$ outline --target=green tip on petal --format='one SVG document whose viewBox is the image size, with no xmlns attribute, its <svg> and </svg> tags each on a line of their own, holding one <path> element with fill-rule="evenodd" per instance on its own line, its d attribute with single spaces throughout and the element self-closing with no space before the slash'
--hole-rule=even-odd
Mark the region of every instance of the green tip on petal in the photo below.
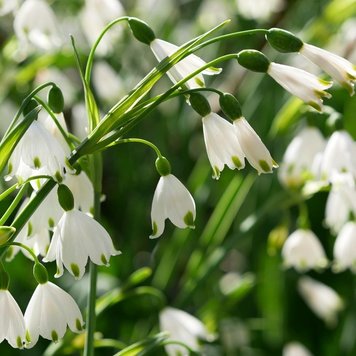
<svg viewBox="0 0 356 356">
<path fill-rule="evenodd" d="M 26 332 L 25 339 L 27 343 L 30 343 L 31 341 L 31 339 L 29 331 L 30 330 L 26 330 Z"/>
<path fill-rule="evenodd" d="M 83 325 L 82 325 L 80 320 L 78 319 L 76 319 L 75 326 L 76 324 L 76 329 L 79 331 L 83 331 Z"/>
<path fill-rule="evenodd" d="M 80 270 L 78 265 L 74 263 L 73 262 L 70 266 L 72 272 L 75 278 L 79 278 L 80 274 Z"/>
<path fill-rule="evenodd" d="M 54 177 L 56 181 L 56 182 L 61 183 L 63 181 L 63 177 L 61 175 L 59 171 L 58 170 L 55 174 L 55 177 Z"/>
<path fill-rule="evenodd" d="M 31 236 L 33 230 L 32 223 L 30 222 L 28 222 L 27 227 L 27 236 Z"/>
<path fill-rule="evenodd" d="M 212 178 L 218 180 L 220 177 L 220 169 L 219 171 L 218 167 L 214 166 L 213 169 L 213 173 Z"/>
<path fill-rule="evenodd" d="M 101 262 L 105 265 L 107 266 L 109 264 L 107 259 L 106 258 L 104 254 L 101 254 Z"/>
<path fill-rule="evenodd" d="M 155 238 L 157 234 L 158 231 L 158 227 L 156 222 L 153 222 L 152 225 L 152 233 L 150 237 L 151 238 Z"/>
<path fill-rule="evenodd" d="M 33 161 L 34 167 L 37 169 L 41 168 L 41 162 L 39 158 L 37 157 L 35 157 Z"/>
<path fill-rule="evenodd" d="M 265 160 L 260 160 L 259 163 L 259 165 L 263 172 L 268 173 L 270 173 L 272 169 L 269 165 Z"/>
<path fill-rule="evenodd" d="M 10 175 L 12 173 L 13 169 L 13 167 L 11 163 L 9 163 L 8 166 L 8 175 Z"/>
<path fill-rule="evenodd" d="M 192 212 L 190 211 L 185 215 L 183 220 L 188 227 L 193 229 L 195 228 L 194 221 L 194 217 Z"/>
<path fill-rule="evenodd" d="M 48 225 L 50 228 L 54 228 L 55 224 L 54 220 L 51 218 L 49 218 L 48 221 Z"/>
<path fill-rule="evenodd" d="M 309 105 L 319 112 L 322 112 L 322 109 L 320 105 L 316 102 L 308 102 L 307 104 Z"/>
<path fill-rule="evenodd" d="M 51 333 L 51 337 L 53 342 L 56 343 L 58 342 L 59 338 L 57 333 L 54 329 Z"/>
<path fill-rule="evenodd" d="M 23 349 L 23 344 L 22 340 L 20 336 L 19 335 L 16 339 L 16 341 L 17 347 L 21 349 L 22 347 Z"/>
<path fill-rule="evenodd" d="M 203 87 L 205 86 L 205 84 L 200 78 L 196 77 L 195 76 L 194 80 L 198 86 Z"/>
<path fill-rule="evenodd" d="M 232 161 L 238 170 L 239 169 L 243 168 L 243 165 L 240 159 L 236 156 L 233 156 L 231 157 Z"/>
</svg>

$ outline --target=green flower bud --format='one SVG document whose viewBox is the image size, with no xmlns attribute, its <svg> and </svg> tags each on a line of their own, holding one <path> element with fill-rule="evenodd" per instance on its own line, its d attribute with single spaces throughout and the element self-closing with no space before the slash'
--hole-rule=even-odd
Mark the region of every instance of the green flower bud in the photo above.
<svg viewBox="0 0 356 356">
<path fill-rule="evenodd" d="M 65 184 L 60 184 L 58 187 L 57 191 L 58 199 L 59 203 L 61 206 L 65 211 L 69 211 L 73 209 L 74 207 L 74 198 L 72 193 L 68 187 L 69 186 L 63 185 Z"/>
<path fill-rule="evenodd" d="M 157 171 L 161 176 L 166 176 L 170 174 L 171 172 L 171 167 L 169 161 L 164 157 L 162 156 L 157 158 L 155 163 Z"/>
<path fill-rule="evenodd" d="M 198 93 L 191 93 L 189 97 L 189 101 L 192 107 L 197 113 L 203 117 L 207 116 L 210 112 L 211 114 L 211 109 L 208 100 L 202 95 Z"/>
<path fill-rule="evenodd" d="M 153 31 L 148 25 L 148 24 L 141 20 L 133 17 L 128 18 L 128 23 L 132 32 L 134 36 L 137 40 L 146 44 L 149 45 L 156 37 Z"/>
<path fill-rule="evenodd" d="M 34 267 L 33 268 L 33 273 L 34 277 L 39 284 L 44 284 L 48 282 L 48 274 L 46 268 L 40 263 L 35 263 Z"/>
<path fill-rule="evenodd" d="M 27 104 L 23 110 L 23 115 L 26 116 L 28 114 L 34 109 L 38 106 L 38 102 L 35 99 L 31 98 L 29 102 Z"/>
<path fill-rule="evenodd" d="M 13 227 L 9 226 L 0 226 L 0 246 L 6 243 L 12 236 L 16 231 L 17 230 Z"/>
<path fill-rule="evenodd" d="M 48 94 L 48 104 L 54 113 L 60 113 L 63 111 L 64 107 L 64 98 L 62 92 L 59 87 L 55 86 L 53 86 L 50 90 Z"/>
<path fill-rule="evenodd" d="M 221 109 L 227 117 L 233 121 L 238 118 L 242 117 L 242 113 L 241 106 L 237 99 L 232 94 L 228 93 L 223 93 L 225 94 L 220 95 L 219 101 Z"/>
<path fill-rule="evenodd" d="M 285 53 L 295 52 L 299 52 L 303 45 L 303 41 L 301 40 L 292 33 L 288 31 L 282 29 L 276 28 L 271 28 L 266 35 L 266 39 L 273 48 L 280 52 Z"/>
<path fill-rule="evenodd" d="M 262 72 L 266 73 L 269 67 L 270 63 L 269 59 L 262 53 L 260 51 L 254 50 L 244 50 L 240 52 L 239 52 L 237 56 L 238 63 L 242 66 L 252 71 L 261 72 Z"/>
</svg>

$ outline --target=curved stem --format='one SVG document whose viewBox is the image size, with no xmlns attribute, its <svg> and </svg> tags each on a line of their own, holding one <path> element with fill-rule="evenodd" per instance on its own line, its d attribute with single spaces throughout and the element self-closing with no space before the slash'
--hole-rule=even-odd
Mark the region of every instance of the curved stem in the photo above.
<svg viewBox="0 0 356 356">
<path fill-rule="evenodd" d="M 156 153 L 158 157 L 162 157 L 162 155 L 158 147 L 151 142 L 147 140 L 139 138 L 128 138 L 126 139 L 119 139 L 113 142 L 109 145 L 106 147 L 109 147 L 120 144 L 127 143 L 140 143 L 148 146 L 153 149 Z"/>
<path fill-rule="evenodd" d="M 13 242 L 8 243 L 4 246 L 17 246 L 26 250 L 31 256 L 35 262 L 39 264 L 39 261 L 37 257 L 33 251 L 32 249 L 25 245 L 21 243 L 13 241 Z"/>
<path fill-rule="evenodd" d="M 9 195 L 15 190 L 18 188 L 18 184 L 16 183 L 10 187 L 2 193 L 0 195 L 0 201 L 1 201 L 7 197 Z"/>
</svg>

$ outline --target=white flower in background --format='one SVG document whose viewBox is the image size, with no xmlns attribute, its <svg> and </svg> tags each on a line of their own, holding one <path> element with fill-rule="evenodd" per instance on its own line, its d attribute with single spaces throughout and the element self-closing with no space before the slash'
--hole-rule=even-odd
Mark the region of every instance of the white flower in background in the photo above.
<svg viewBox="0 0 356 356">
<path fill-rule="evenodd" d="M 206 340 L 209 336 L 204 324 L 198 319 L 182 310 L 170 307 L 166 307 L 160 312 L 159 316 L 160 330 L 163 332 L 168 332 L 170 336 L 169 340 L 182 342 L 198 353 L 200 348 L 199 339 Z M 184 355 L 188 355 L 188 351 L 183 346 L 175 345 L 167 345 L 165 347 L 166 351 L 169 356 Z"/>
<path fill-rule="evenodd" d="M 282 254 L 284 261 L 285 267 L 293 267 L 299 271 L 303 272 L 309 269 L 318 268 L 324 268 L 327 264 L 327 259 L 323 247 L 315 234 L 311 230 L 305 229 L 298 229 L 291 234 L 286 240 L 282 249 Z"/>
<path fill-rule="evenodd" d="M 163 233 L 166 219 L 168 218 L 173 224 L 180 228 L 185 228 L 187 227 L 194 228 L 194 222 L 196 214 L 195 203 L 191 195 L 185 186 L 172 174 L 169 174 L 161 177 L 158 183 L 154 194 L 151 211 L 152 229 L 153 230 L 150 238 L 157 238 Z"/>
<path fill-rule="evenodd" d="M 72 107 L 72 131 L 78 138 L 82 140 L 87 137 L 88 133 L 88 125 L 86 109 L 84 103 L 80 102 Z"/>
<path fill-rule="evenodd" d="M 94 204 L 94 190 L 93 185 L 90 180 L 86 173 L 83 171 L 77 175 L 70 174 L 66 174 L 64 179 L 64 183 L 68 186 L 74 197 L 74 206 L 79 210 L 85 213 L 93 214 Z"/>
<path fill-rule="evenodd" d="M 351 215 L 356 216 L 356 189 L 354 179 L 352 175 L 348 173 L 334 175 L 333 183 L 327 199 L 326 205 L 325 216 L 325 224 L 331 229 L 333 233 L 338 233 L 346 222 L 349 220 Z"/>
<path fill-rule="evenodd" d="M 258 174 L 265 173 L 271 173 L 273 168 L 277 168 L 278 166 L 276 162 L 272 158 L 268 150 L 261 140 L 257 134 L 244 117 L 241 117 L 233 121 L 233 126 L 234 124 L 236 134 L 241 147 L 246 157 L 249 162 L 258 172 Z"/>
<path fill-rule="evenodd" d="M 241 169 L 245 167 L 244 154 L 237 138 L 232 124 L 215 113 L 211 113 L 202 118 L 204 139 L 209 160 L 213 170 L 213 178 L 219 179 L 220 173 L 223 169 L 225 164 L 231 169 Z"/>
<path fill-rule="evenodd" d="M 312 356 L 312 355 L 308 349 L 303 345 L 301 343 L 297 342 L 293 341 L 295 342 L 290 342 L 288 343 L 284 346 L 282 356 Z"/>
<path fill-rule="evenodd" d="M 0 16 L 2 16 L 6 15 L 11 12 L 12 12 L 18 8 L 19 2 L 18 0 L 4 0 L 0 1 Z"/>
<path fill-rule="evenodd" d="M 63 266 L 77 279 L 81 279 L 85 272 L 85 267 L 89 258 L 94 263 L 98 265 L 109 265 L 110 256 L 117 255 L 121 253 L 114 248 L 111 238 L 107 232 L 96 220 L 84 213 L 76 209 L 73 209 L 64 213 L 57 226 L 54 231 L 48 252 L 43 261 L 48 262 L 56 260 L 57 270 L 55 277 L 60 277 L 63 273 Z"/>
<path fill-rule="evenodd" d="M 314 127 L 306 127 L 294 137 L 288 146 L 283 157 L 283 162 L 278 172 L 279 173 L 279 177 L 283 184 L 288 187 L 297 187 L 303 185 L 307 180 L 314 179 L 316 175 L 315 168 L 315 163 L 317 155 L 323 152 L 326 142 L 319 130 Z"/>
<path fill-rule="evenodd" d="M 267 1 L 263 0 L 256 0 L 252 1 L 248 0 L 235 0 L 238 11 L 242 16 L 249 19 L 262 20 L 268 20 L 272 15 L 277 13 L 281 11 L 284 7 L 285 1 L 283 0 L 271 0 Z"/>
<path fill-rule="evenodd" d="M 93 45 L 106 25 L 111 22 L 111 21 L 124 15 L 124 10 L 119 0 L 85 0 L 84 6 L 80 13 L 79 19 L 81 23 L 82 29 L 90 45 Z M 113 45 L 118 39 L 121 33 L 120 25 L 116 26 L 114 31 L 108 31 L 103 38 L 97 49 L 97 53 L 102 55 L 107 53 L 112 49 Z"/>
<path fill-rule="evenodd" d="M 4 289 L 0 289 L 0 316 L 1 314 L 0 323 L 0 342 L 1 344 L 5 338 L 13 348 L 23 348 L 26 342 L 25 324 L 23 315 L 17 303 L 9 291 Z"/>
<path fill-rule="evenodd" d="M 356 224 L 353 220 L 345 224 L 342 228 L 338 235 L 334 245 L 334 266 L 336 271 L 341 271 L 350 268 L 354 274 L 356 271 Z"/>
<path fill-rule="evenodd" d="M 354 141 L 351 136 L 348 132 L 344 130 L 336 131 L 330 136 L 327 142 L 323 156 L 320 169 L 321 171 L 321 178 L 331 181 L 334 179 L 334 176 L 340 173 L 349 172 L 356 178 L 356 146 Z"/>
<path fill-rule="evenodd" d="M 356 67 L 346 59 L 339 56 L 335 54 L 323 49 L 306 43 L 304 43 L 300 51 L 301 54 L 307 58 L 312 62 L 317 65 L 334 79 L 347 89 L 350 93 L 350 95 L 354 95 L 354 83 L 356 80 Z"/>
<path fill-rule="evenodd" d="M 10 124 L 12 119 L 15 115 L 17 111 L 17 109 L 14 103 L 8 99 L 2 99 L 2 101 L 0 107 L 0 117 L 2 118 L 0 121 L 0 136 L 3 136 L 8 128 Z"/>
<path fill-rule="evenodd" d="M 330 98 L 331 96 L 326 90 L 332 86 L 332 82 L 328 82 L 320 79 L 314 75 L 303 70 L 290 66 L 271 62 L 268 69 L 267 73 L 286 90 L 288 91 L 316 109 L 316 110 L 321 111 L 323 102 L 322 97 Z"/>
<path fill-rule="evenodd" d="M 176 83 L 194 72 L 207 63 L 197 56 L 193 54 L 191 54 L 172 67 L 167 73 L 167 74 L 174 84 Z M 175 45 L 160 39 L 155 38 L 151 43 L 150 47 L 157 60 L 160 61 L 176 52 L 180 48 Z M 211 68 L 213 67 L 205 69 L 196 76 L 190 79 L 184 83 L 189 89 L 204 87 L 205 85 L 204 79 L 203 75 L 215 75 L 221 72 L 221 68 Z"/>
<path fill-rule="evenodd" d="M 331 288 L 326 285 L 315 280 L 309 277 L 304 276 L 299 279 L 298 284 L 298 289 L 301 295 L 304 299 L 307 304 L 314 313 L 325 322 L 330 325 L 336 324 L 337 319 L 337 313 L 343 309 L 343 304 L 342 300 L 338 294 Z"/>
<path fill-rule="evenodd" d="M 74 299 L 66 292 L 51 282 L 48 282 L 38 285 L 30 300 L 25 312 L 24 318 L 29 339 L 29 343 L 26 347 L 31 348 L 37 343 L 39 336 L 56 342 L 64 336 L 68 325 L 73 332 L 82 332 L 84 323 L 81 313 Z"/>
<path fill-rule="evenodd" d="M 53 177 L 57 180 L 60 180 L 64 171 L 66 159 L 66 155 L 61 145 L 46 129 L 41 123 L 35 120 L 32 123 L 18 143 L 9 160 L 9 177 L 14 175 L 20 180 L 25 180 L 32 176 L 43 175 L 48 175 Z"/>
<path fill-rule="evenodd" d="M 33 46 L 38 49 L 45 51 L 55 50 L 62 44 L 58 27 L 58 23 L 54 12 L 46 2 L 42 0 L 26 0 L 22 5 L 16 14 L 14 20 L 14 31 L 20 42 L 20 49 L 25 48 L 25 51 Z"/>
</svg>

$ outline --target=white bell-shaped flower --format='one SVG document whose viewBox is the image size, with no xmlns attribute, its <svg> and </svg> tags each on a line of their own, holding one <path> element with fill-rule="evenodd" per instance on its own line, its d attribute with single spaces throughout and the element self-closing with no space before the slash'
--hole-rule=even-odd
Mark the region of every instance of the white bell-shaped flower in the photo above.
<svg viewBox="0 0 356 356">
<path fill-rule="evenodd" d="M 25 346 L 31 348 L 37 343 L 39 336 L 56 342 L 64 336 L 68 325 L 73 332 L 82 332 L 84 323 L 81 313 L 74 299 L 66 292 L 51 282 L 47 282 L 38 285 L 30 300 L 25 312 L 24 316 L 27 332 L 27 340 L 30 343 Z"/>
<path fill-rule="evenodd" d="M 341 271 L 350 268 L 354 274 L 356 271 L 356 221 L 350 221 L 345 224 L 339 233 L 336 239 L 333 252 L 334 256 L 334 263 L 335 271 Z"/>
<path fill-rule="evenodd" d="M 312 356 L 312 355 L 308 349 L 303 345 L 301 343 L 294 341 L 292 342 L 290 342 L 284 346 L 282 356 Z"/>
<path fill-rule="evenodd" d="M 271 62 L 268 69 L 267 73 L 278 83 L 285 89 L 319 111 L 322 111 L 323 97 L 330 98 L 331 96 L 326 90 L 332 86 L 332 82 L 328 82 L 320 79 L 312 74 L 303 70 L 290 66 Z"/>
<path fill-rule="evenodd" d="M 350 173 L 344 173 L 340 174 L 334 174 L 333 183 L 327 199 L 325 213 L 325 225 L 330 228 L 333 233 L 337 234 L 352 215 L 356 217 L 356 189 L 354 179 Z"/>
<path fill-rule="evenodd" d="M 337 319 L 337 313 L 343 309 L 343 304 L 342 300 L 338 294 L 331 288 L 324 284 L 313 279 L 309 277 L 304 276 L 299 279 L 298 284 L 298 289 L 307 304 L 314 313 L 328 324 L 331 325 L 335 324 Z"/>
<path fill-rule="evenodd" d="M 306 43 L 304 43 L 300 51 L 300 53 L 310 60 L 312 62 L 317 65 L 343 86 L 349 91 L 350 95 L 354 95 L 354 83 L 356 80 L 356 67 L 346 59 L 339 56 L 335 54 L 323 49 Z"/>
<path fill-rule="evenodd" d="M 191 54 L 179 62 L 170 69 L 167 73 L 172 82 L 176 83 L 194 72 L 207 63 L 197 56 L 193 54 Z M 160 61 L 176 52 L 180 48 L 175 45 L 160 39 L 155 38 L 151 43 L 150 47 L 157 60 Z M 197 88 L 206 86 L 205 85 L 204 79 L 203 75 L 215 75 L 221 72 L 221 68 L 212 68 L 212 67 L 204 70 L 196 76 L 192 78 L 185 82 L 185 85 L 190 89 Z"/>
<path fill-rule="evenodd" d="M 298 187 L 304 184 L 307 180 L 314 179 L 317 172 L 315 172 L 315 163 L 317 155 L 323 152 L 326 142 L 319 130 L 314 127 L 306 127 L 296 136 L 293 139 L 288 146 L 283 157 L 283 162 L 279 170 L 279 178 L 284 185 L 288 187 Z"/>
<path fill-rule="evenodd" d="M 109 265 L 110 256 L 117 255 L 121 253 L 114 248 L 111 238 L 107 232 L 96 220 L 84 213 L 76 209 L 64 212 L 64 213 L 57 226 L 54 231 L 48 252 L 43 261 L 48 262 L 56 260 L 57 270 L 55 277 L 60 277 L 63 273 L 63 266 L 77 279 L 81 279 L 85 271 L 85 267 L 89 258 L 94 263 L 98 265 Z"/>
<path fill-rule="evenodd" d="M 257 170 L 258 174 L 265 173 L 271 173 L 273 168 L 277 168 L 278 164 L 273 160 L 268 150 L 257 134 L 244 117 L 241 117 L 233 121 L 234 129 L 243 152 L 245 156 L 251 165 Z"/>
<path fill-rule="evenodd" d="M 219 179 L 220 173 L 223 169 L 225 164 L 231 169 L 241 169 L 245 167 L 244 154 L 235 133 L 234 126 L 226 120 L 213 112 L 202 118 L 205 145 L 210 163 L 213 169 L 213 178 Z"/>
<path fill-rule="evenodd" d="M 209 335 L 203 323 L 198 319 L 184 311 L 170 307 L 166 307 L 160 312 L 159 316 L 160 330 L 163 332 L 168 332 L 170 336 L 168 339 L 181 342 L 185 344 L 193 350 L 197 352 L 200 350 L 199 340 L 204 340 L 208 339 Z M 187 349 L 182 346 L 176 345 L 168 345 L 164 348 L 169 356 L 182 355 L 188 355 Z"/>
<path fill-rule="evenodd" d="M 0 289 L 0 344 L 5 338 L 13 348 L 23 348 L 26 342 L 26 334 L 24 318 L 22 313 L 17 303 L 9 291 L 4 289 Z"/>
<path fill-rule="evenodd" d="M 26 0 L 19 9 L 15 16 L 14 23 L 14 27 L 15 33 L 19 40 L 20 40 L 21 46 L 33 46 L 38 49 L 46 51 L 57 49 L 61 44 L 62 42 L 58 28 L 58 23 L 55 14 L 46 1 L 40 0 Z"/>
<path fill-rule="evenodd" d="M 320 242 L 316 236 L 311 230 L 305 229 L 298 229 L 289 236 L 285 242 L 282 251 L 285 267 L 293 267 L 299 271 L 304 271 L 315 268 L 324 268 L 327 264 L 327 259 L 323 248 Z"/>
<path fill-rule="evenodd" d="M 40 122 L 34 121 L 27 130 L 15 148 L 9 160 L 9 176 L 15 175 L 19 180 L 25 180 L 32 176 L 43 175 L 48 175 L 53 177 L 57 180 L 61 180 L 66 166 L 66 154 L 61 145 L 56 138 L 52 136 Z"/>
<path fill-rule="evenodd" d="M 185 186 L 172 174 L 169 174 L 161 177 L 158 183 L 154 194 L 151 211 L 152 229 L 153 231 L 149 238 L 157 238 L 163 233 L 166 219 L 168 218 L 173 224 L 180 228 L 185 228 L 187 227 L 194 228 L 194 222 L 196 214 L 195 203 L 193 198 Z"/>
<path fill-rule="evenodd" d="M 323 156 L 320 169 L 321 171 L 321 178 L 327 180 L 332 181 L 335 175 L 340 173 L 349 172 L 356 178 L 356 146 L 354 141 L 348 132 L 344 130 L 336 131 L 330 136 L 327 142 Z"/>
</svg>

